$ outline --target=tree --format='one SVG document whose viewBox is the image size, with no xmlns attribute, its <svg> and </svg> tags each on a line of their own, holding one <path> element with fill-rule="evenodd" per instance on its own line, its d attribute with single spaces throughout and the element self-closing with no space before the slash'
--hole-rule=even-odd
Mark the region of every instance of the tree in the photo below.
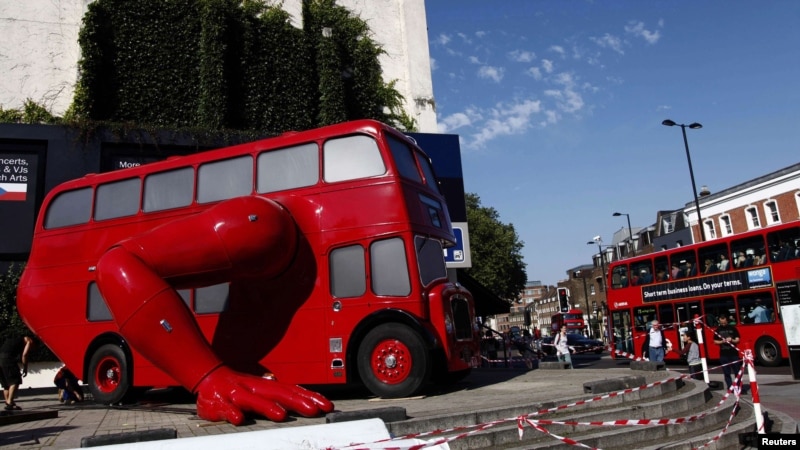
<svg viewBox="0 0 800 450">
<path fill-rule="evenodd" d="M 520 252 L 524 245 L 515 231 L 513 224 L 504 224 L 499 219 L 499 214 L 494 208 L 482 206 L 478 194 L 468 193 L 465 195 L 472 265 L 466 272 L 501 298 L 508 300 L 515 300 L 520 296 L 527 282 L 527 276 L 524 263 Z"/>
</svg>

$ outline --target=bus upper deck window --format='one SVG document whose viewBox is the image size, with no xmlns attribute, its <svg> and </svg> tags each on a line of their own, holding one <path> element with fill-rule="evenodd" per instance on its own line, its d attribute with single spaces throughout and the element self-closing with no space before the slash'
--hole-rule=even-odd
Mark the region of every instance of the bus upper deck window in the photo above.
<svg viewBox="0 0 800 450">
<path fill-rule="evenodd" d="M 139 203 L 141 192 L 141 180 L 138 178 L 124 180 L 103 184 L 97 187 L 94 215 L 95 220 L 102 220 L 135 215 L 139 209 Z"/>
<path fill-rule="evenodd" d="M 317 144 L 311 143 L 277 150 L 264 152 L 258 155 L 257 164 L 257 192 L 266 193 L 302 187 L 311 186 L 317 183 L 319 176 L 319 157 Z"/>
<path fill-rule="evenodd" d="M 432 189 L 437 192 L 440 192 L 439 187 L 430 162 L 424 155 L 418 152 L 417 156 L 420 162 L 420 166 L 422 170 L 425 177 L 426 184 Z"/>
<path fill-rule="evenodd" d="M 236 158 L 212 162 L 201 165 L 198 170 L 197 197 L 199 203 L 206 203 L 248 195 L 252 193 L 253 165 L 250 155 Z"/>
<path fill-rule="evenodd" d="M 84 223 L 88 223 L 90 217 L 92 204 L 92 188 L 85 188 L 64 192 L 55 197 L 49 205 L 47 209 L 44 226 L 47 229 L 62 227 Z"/>
<path fill-rule="evenodd" d="M 381 175 L 385 173 L 386 169 L 376 142 L 371 137 L 359 135 L 327 140 L 324 145 L 323 173 L 325 182 L 335 182 Z"/>
<path fill-rule="evenodd" d="M 388 136 L 387 139 L 391 151 L 398 171 L 400 175 L 411 180 L 421 183 L 422 180 L 417 167 L 411 148 L 405 143 L 400 141 L 392 136 Z"/>
<path fill-rule="evenodd" d="M 194 170 L 190 167 L 186 167 L 175 170 L 153 174 L 145 178 L 144 192 L 143 211 L 150 212 L 176 208 L 191 205 L 193 198 Z"/>
</svg>

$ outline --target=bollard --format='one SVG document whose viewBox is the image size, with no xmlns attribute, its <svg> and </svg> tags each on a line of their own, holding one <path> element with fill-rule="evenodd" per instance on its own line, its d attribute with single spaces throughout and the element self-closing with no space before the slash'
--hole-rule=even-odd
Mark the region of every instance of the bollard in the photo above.
<svg viewBox="0 0 800 450">
<path fill-rule="evenodd" d="M 745 351 L 745 359 L 747 367 L 750 386 L 755 417 L 757 433 L 760 434 L 765 434 L 763 414 L 762 414 L 757 384 L 756 375 L 753 359 L 753 354 L 751 349 L 747 348 Z"/>
</svg>

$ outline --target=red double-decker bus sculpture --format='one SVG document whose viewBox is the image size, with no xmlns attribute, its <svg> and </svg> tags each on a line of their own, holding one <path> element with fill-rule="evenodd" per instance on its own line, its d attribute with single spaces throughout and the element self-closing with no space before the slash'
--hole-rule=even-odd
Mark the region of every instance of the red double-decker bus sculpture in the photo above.
<svg viewBox="0 0 800 450">
<path fill-rule="evenodd" d="M 144 387 L 181 385 L 196 395 L 199 417 L 241 424 L 249 412 L 280 422 L 291 411 L 309 417 L 333 410 L 333 404 L 321 395 L 298 386 L 361 382 L 378 397 L 400 397 L 415 394 L 431 380 L 450 381 L 463 377 L 478 363 L 479 339 L 471 293 L 448 279 L 442 248 L 455 243 L 449 215 L 429 158 L 410 138 L 379 122 L 351 122 L 96 175 L 92 174 L 57 186 L 47 195 L 36 224 L 33 247 L 18 290 L 18 309 L 25 323 L 75 373 L 86 382 L 96 402 L 117 403 Z"/>
</svg>

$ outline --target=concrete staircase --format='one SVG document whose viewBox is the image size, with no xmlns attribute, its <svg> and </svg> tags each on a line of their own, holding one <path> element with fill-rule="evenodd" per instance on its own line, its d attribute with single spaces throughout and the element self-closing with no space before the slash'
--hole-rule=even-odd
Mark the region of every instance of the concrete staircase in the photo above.
<svg viewBox="0 0 800 450">
<path fill-rule="evenodd" d="M 624 394 L 603 394 L 620 391 L 620 386 L 631 388 L 641 385 L 639 377 L 626 377 L 616 380 L 605 380 L 599 383 L 585 383 L 584 388 L 587 395 L 570 399 L 562 399 L 555 403 L 540 403 L 488 409 L 386 423 L 393 436 L 403 436 L 435 430 L 453 430 L 432 436 L 420 436 L 427 440 L 449 437 L 462 436 L 449 442 L 450 449 L 510 449 L 577 448 L 526 423 L 520 440 L 518 422 L 508 419 L 526 415 L 531 420 L 551 420 L 557 422 L 604 422 L 627 420 L 700 417 L 696 420 L 686 420 L 664 425 L 631 426 L 613 425 L 600 426 L 577 424 L 539 424 L 543 428 L 555 435 L 574 440 L 591 447 L 610 449 L 688 449 L 700 447 L 710 442 L 709 449 L 741 448 L 740 435 L 751 435 L 755 430 L 753 407 L 746 396 L 741 397 L 737 414 L 732 416 L 735 400 L 732 395 L 720 404 L 723 392 L 710 391 L 705 383 L 689 379 L 673 379 L 647 389 L 627 389 Z M 782 430 L 783 423 L 774 419 L 767 423 L 769 432 L 796 432 L 789 429 Z M 532 411 L 542 411 L 553 410 L 545 413 L 530 415 Z M 719 434 L 728 425 L 726 432 Z"/>
</svg>

